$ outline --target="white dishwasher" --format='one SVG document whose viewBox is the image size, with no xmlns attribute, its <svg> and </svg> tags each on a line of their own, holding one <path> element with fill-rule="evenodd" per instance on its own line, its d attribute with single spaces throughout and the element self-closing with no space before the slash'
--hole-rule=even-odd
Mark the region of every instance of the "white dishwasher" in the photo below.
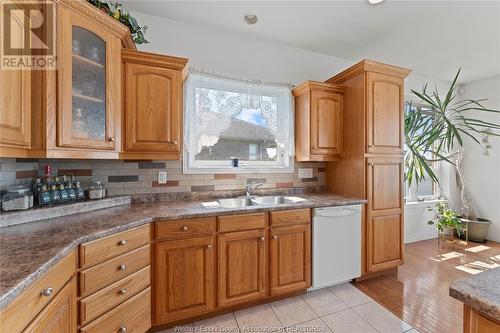
<svg viewBox="0 0 500 333">
<path fill-rule="evenodd" d="M 361 219 L 362 205 L 351 205 L 349 206 L 343 206 L 316 208 L 313 212 L 312 235 L 312 286 L 309 290 L 314 290 L 348 281 L 361 275 Z"/>
</svg>

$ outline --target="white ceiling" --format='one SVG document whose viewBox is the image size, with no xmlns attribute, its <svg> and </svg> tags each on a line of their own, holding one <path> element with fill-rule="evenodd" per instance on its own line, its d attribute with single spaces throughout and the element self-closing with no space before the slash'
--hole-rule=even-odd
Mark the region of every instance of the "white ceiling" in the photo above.
<svg viewBox="0 0 500 333">
<path fill-rule="evenodd" d="M 356 60 L 367 58 L 407 67 L 413 69 L 415 73 L 450 81 L 458 69 L 462 66 L 461 83 L 473 81 L 500 74 L 500 1 L 463 1 L 387 0 L 379 5 L 369 5 L 365 0 L 336 1 L 152 1 L 124 0 L 124 6 L 131 10 L 206 27 L 251 35 L 292 46 L 325 54 Z M 243 22 L 243 16 L 248 13 L 258 14 L 259 22 L 251 27 Z"/>
</svg>

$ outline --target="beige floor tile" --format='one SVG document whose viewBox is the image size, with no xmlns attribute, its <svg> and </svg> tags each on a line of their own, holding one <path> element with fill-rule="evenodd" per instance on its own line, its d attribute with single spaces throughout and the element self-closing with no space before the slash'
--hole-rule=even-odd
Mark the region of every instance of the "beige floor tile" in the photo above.
<svg viewBox="0 0 500 333">
<path fill-rule="evenodd" d="M 399 333 L 404 332 L 411 329 L 412 327 L 402 320 L 393 314 L 382 306 L 375 302 L 370 302 L 352 308 L 355 312 L 368 322 L 374 327 L 381 332 L 388 333 Z"/>
<path fill-rule="evenodd" d="M 235 312 L 235 316 L 239 327 L 241 332 L 246 333 L 260 333 L 273 332 L 282 328 L 282 325 L 278 318 L 273 311 L 270 305 L 266 304 L 258 306 L 250 308 L 241 310 Z"/>
<path fill-rule="evenodd" d="M 348 306 L 344 303 L 327 288 L 316 290 L 317 291 L 310 292 L 302 296 L 305 302 L 320 316 L 325 316 L 325 315 L 340 311 L 348 308 Z"/>
<path fill-rule="evenodd" d="M 239 331 L 237 323 L 233 313 L 230 313 L 196 322 L 192 325 L 195 332 L 209 332 L 214 333 L 218 332 L 229 333 L 238 333 Z"/>
<path fill-rule="evenodd" d="M 307 322 L 294 325 L 290 326 L 289 326 L 284 330 L 288 333 L 332 333 L 332 332 L 329 328 L 321 319 L 317 318 Z"/>
<path fill-rule="evenodd" d="M 372 301 L 372 299 L 362 292 L 360 291 L 349 283 L 342 284 L 329 288 L 336 296 L 346 304 L 351 307 L 363 304 Z"/>
<path fill-rule="evenodd" d="M 272 308 L 281 322 L 285 327 L 288 326 L 300 323 L 305 322 L 318 317 L 318 316 L 307 304 L 301 297 L 297 296 L 270 303 Z"/>
<path fill-rule="evenodd" d="M 369 324 L 355 312 L 351 309 L 347 309 L 342 311 L 331 314 L 321 318 L 329 327 L 333 332 L 338 333 L 377 333 L 377 331 Z"/>
</svg>

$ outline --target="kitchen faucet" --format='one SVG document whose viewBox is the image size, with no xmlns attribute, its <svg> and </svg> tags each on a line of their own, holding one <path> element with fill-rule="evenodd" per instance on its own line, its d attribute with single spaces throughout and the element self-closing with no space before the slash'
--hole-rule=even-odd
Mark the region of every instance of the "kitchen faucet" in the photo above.
<svg viewBox="0 0 500 333">
<path fill-rule="evenodd" d="M 259 187 L 265 184 L 263 183 L 259 183 L 253 182 L 251 183 L 246 185 L 246 196 L 252 196 L 252 193 Z"/>
</svg>

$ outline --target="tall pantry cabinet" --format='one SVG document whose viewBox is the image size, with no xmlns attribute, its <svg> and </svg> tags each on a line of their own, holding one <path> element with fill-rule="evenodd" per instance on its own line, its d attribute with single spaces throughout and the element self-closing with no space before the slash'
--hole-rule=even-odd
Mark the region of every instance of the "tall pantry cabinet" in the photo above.
<svg viewBox="0 0 500 333">
<path fill-rule="evenodd" d="M 397 267 L 403 263 L 403 194 L 403 129 L 404 79 L 411 71 L 406 69 L 372 61 L 364 60 L 326 81 L 347 87 L 344 95 L 343 140 L 344 144 L 342 160 L 327 163 L 326 183 L 329 189 L 333 193 L 367 199 L 362 227 L 362 274 L 372 273 Z"/>
</svg>

